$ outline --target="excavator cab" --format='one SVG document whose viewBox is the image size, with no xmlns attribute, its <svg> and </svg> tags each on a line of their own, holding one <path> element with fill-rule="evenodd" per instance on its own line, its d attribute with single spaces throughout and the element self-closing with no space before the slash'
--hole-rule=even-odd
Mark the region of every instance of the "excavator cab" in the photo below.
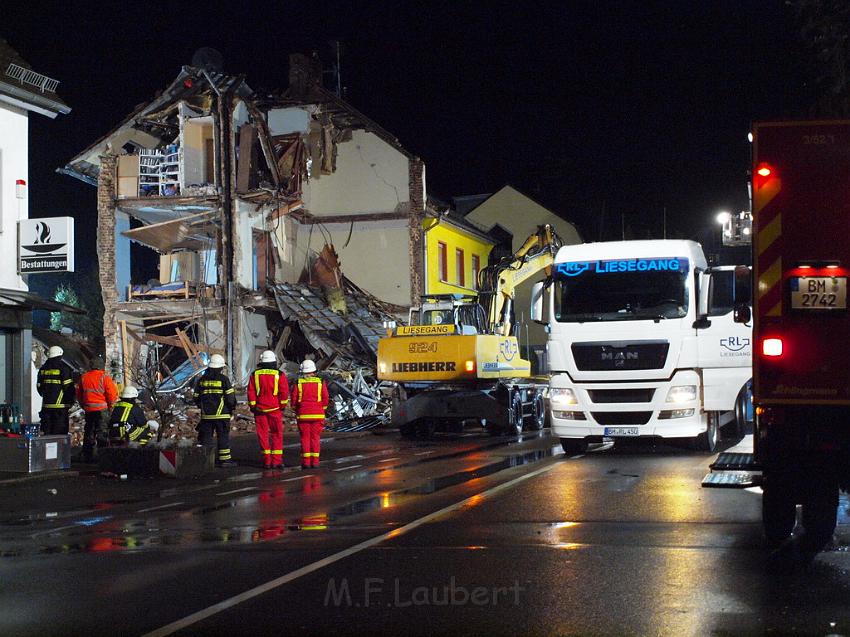
<svg viewBox="0 0 850 637">
<path fill-rule="evenodd" d="M 422 297 L 421 306 L 411 309 L 409 319 L 409 325 L 453 325 L 457 334 L 471 335 L 486 333 L 486 316 L 484 310 L 478 302 L 477 297 L 473 296 L 456 294 L 452 295 L 434 295 Z"/>
</svg>

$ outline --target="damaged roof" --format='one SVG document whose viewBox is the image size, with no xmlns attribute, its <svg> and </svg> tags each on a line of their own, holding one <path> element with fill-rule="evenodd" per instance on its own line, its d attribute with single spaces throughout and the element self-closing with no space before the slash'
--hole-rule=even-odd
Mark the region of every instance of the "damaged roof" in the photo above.
<svg viewBox="0 0 850 637">
<path fill-rule="evenodd" d="M 343 316 L 331 311 L 320 289 L 301 285 L 282 283 L 272 287 L 283 320 L 297 322 L 311 346 L 326 356 L 337 354 L 353 360 L 376 357 L 378 340 L 386 334 L 384 322 L 395 318 L 370 303 L 370 297 L 349 291 L 346 295 L 347 314 Z"/>
<path fill-rule="evenodd" d="M 58 114 L 68 114 L 72 109 L 57 95 L 56 91 L 59 81 L 48 77 L 36 72 L 4 39 L 0 37 L 0 101 L 53 118 Z"/>
<path fill-rule="evenodd" d="M 268 96 L 260 101 L 260 105 L 265 109 L 318 105 L 322 106 L 322 112 L 330 116 L 335 127 L 341 129 L 348 128 L 361 129 L 367 132 L 371 132 L 394 148 L 410 160 L 417 157 L 403 147 L 398 138 L 334 93 L 317 84 L 312 84 L 306 96 L 296 96 L 291 88 L 277 94 Z"/>
<path fill-rule="evenodd" d="M 148 119 L 180 101 L 211 91 L 235 90 L 241 96 L 252 95 L 251 89 L 246 85 L 242 76 L 230 76 L 217 72 L 204 70 L 184 65 L 174 81 L 159 95 L 152 101 L 140 105 L 113 129 L 70 160 L 64 167 L 57 169 L 57 172 L 74 177 L 92 185 L 96 185 L 100 166 L 100 156 L 110 149 L 117 154 L 128 141 L 145 148 L 154 148 L 173 136 L 173 132 Z"/>
</svg>

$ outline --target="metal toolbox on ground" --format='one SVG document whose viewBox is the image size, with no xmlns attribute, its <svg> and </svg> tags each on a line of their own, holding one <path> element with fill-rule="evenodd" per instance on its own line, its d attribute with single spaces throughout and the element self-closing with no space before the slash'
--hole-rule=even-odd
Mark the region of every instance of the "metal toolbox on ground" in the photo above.
<svg viewBox="0 0 850 637">
<path fill-rule="evenodd" d="M 71 450 L 70 437 L 66 435 L 28 437 L 0 437 L 0 471 L 31 473 L 68 469 L 70 465 L 70 454 Z"/>
</svg>

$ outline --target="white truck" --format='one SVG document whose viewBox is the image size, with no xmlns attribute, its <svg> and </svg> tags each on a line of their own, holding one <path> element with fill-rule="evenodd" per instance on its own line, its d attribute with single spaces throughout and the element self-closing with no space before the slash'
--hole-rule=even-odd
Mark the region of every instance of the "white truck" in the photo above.
<svg viewBox="0 0 850 637">
<path fill-rule="evenodd" d="M 604 438 L 653 437 L 688 439 L 695 448 L 714 452 L 720 438 L 720 427 L 729 426 L 738 437 L 742 436 L 747 416 L 752 355 L 752 326 L 733 319 L 748 308 L 750 273 L 746 266 L 709 267 L 701 246 L 690 240 L 640 240 L 581 244 L 562 247 L 557 254 L 551 277 L 533 286 L 531 318 L 548 326 L 547 356 L 550 374 L 550 413 L 552 430 L 567 453 L 582 452 L 589 442 L 601 442 Z"/>
</svg>

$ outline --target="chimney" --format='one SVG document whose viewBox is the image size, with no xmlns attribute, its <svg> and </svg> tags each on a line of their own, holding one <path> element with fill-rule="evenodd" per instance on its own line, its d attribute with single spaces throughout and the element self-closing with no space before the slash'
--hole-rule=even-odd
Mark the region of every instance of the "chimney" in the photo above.
<svg viewBox="0 0 850 637">
<path fill-rule="evenodd" d="M 289 85 L 290 91 L 293 97 L 307 97 L 313 87 L 322 85 L 322 66 L 317 53 L 313 52 L 310 56 L 300 53 L 290 54 L 289 59 Z"/>
</svg>

